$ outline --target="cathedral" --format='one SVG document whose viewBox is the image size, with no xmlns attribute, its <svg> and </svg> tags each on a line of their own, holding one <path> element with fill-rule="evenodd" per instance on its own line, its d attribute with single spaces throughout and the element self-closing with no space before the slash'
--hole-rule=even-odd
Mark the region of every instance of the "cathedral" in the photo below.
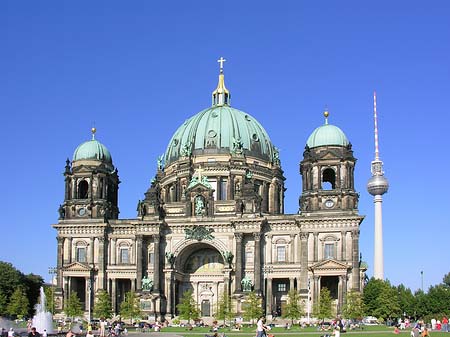
<svg viewBox="0 0 450 337">
<path fill-rule="evenodd" d="M 55 291 L 55 308 L 61 312 L 71 292 L 77 293 L 87 313 L 91 311 L 97 291 L 106 290 L 110 295 L 114 312 L 118 313 L 126 292 L 133 291 L 138 295 L 143 314 L 156 319 L 172 318 L 178 315 L 177 306 L 184 292 L 191 290 L 203 318 L 214 317 L 220 300 L 225 296 L 231 298 L 234 313 L 241 314 L 249 292 L 254 292 L 261 298 L 266 316 L 282 315 L 289 291 L 294 290 L 299 293 L 305 312 L 318 302 L 322 288 L 329 288 L 335 313 L 340 313 L 348 290 L 361 291 L 366 269 L 359 259 L 359 227 L 364 217 L 358 213 L 358 195 L 354 186 L 354 170 L 356 161 L 349 140 L 340 128 L 328 123 L 328 111 L 324 113 L 325 123 L 313 130 L 304 146 L 303 158 L 299 164 L 302 187 L 297 214 L 284 214 L 284 178 L 278 150 L 261 124 L 251 115 L 232 107 L 230 91 L 225 86 L 222 57 L 217 87 L 212 93 L 212 105 L 187 119 L 174 133 L 163 156 L 159 158 L 155 175 L 138 204 L 136 218 L 119 219 L 118 190 L 120 180 L 109 149 L 95 138 L 95 129 L 92 129 L 92 139 L 81 144 L 75 149 L 72 160 L 67 159 L 64 174 L 65 198 L 59 209 L 59 220 L 53 227 L 57 232 L 57 283 Z"/>
</svg>

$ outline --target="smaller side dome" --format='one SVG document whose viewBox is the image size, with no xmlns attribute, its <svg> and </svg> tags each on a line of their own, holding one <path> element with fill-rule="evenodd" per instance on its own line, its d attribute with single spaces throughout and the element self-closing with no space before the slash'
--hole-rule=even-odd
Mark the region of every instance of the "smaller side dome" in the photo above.
<svg viewBox="0 0 450 337">
<path fill-rule="evenodd" d="M 341 146 L 345 146 L 349 145 L 349 141 L 344 133 L 339 127 L 329 124 L 328 123 L 328 119 L 329 113 L 327 108 L 324 112 L 325 124 L 315 129 L 309 137 L 307 141 L 307 147 L 312 148 L 322 146 L 328 146 L 332 145 Z"/>
<path fill-rule="evenodd" d="M 75 149 L 73 156 L 73 161 L 84 160 L 96 160 L 112 164 L 112 158 L 110 153 L 108 149 L 101 143 L 95 139 L 95 135 L 96 129 L 92 127 L 92 139 L 81 144 Z"/>
<path fill-rule="evenodd" d="M 312 148 L 322 146 L 334 145 L 341 146 L 348 146 L 349 142 L 346 136 L 342 130 L 338 127 L 330 124 L 325 124 L 315 129 L 309 137 L 307 141 L 307 147 Z"/>
</svg>

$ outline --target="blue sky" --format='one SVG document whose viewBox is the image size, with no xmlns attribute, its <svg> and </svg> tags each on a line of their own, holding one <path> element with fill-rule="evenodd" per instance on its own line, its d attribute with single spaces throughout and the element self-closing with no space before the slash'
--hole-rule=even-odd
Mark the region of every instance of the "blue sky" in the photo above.
<svg viewBox="0 0 450 337">
<path fill-rule="evenodd" d="M 366 217 L 361 227 L 361 251 L 370 268 L 368 274 L 373 274 L 373 199 L 365 190 L 370 174 L 370 163 L 374 156 L 372 94 L 377 89 L 381 158 L 391 186 L 383 201 L 385 276 L 394 284 L 404 284 L 414 290 L 421 287 L 421 270 L 425 289 L 441 282 L 444 275 L 450 271 L 450 225 L 447 171 L 450 164 L 446 121 L 450 88 L 450 3 L 446 1 L 225 1 L 6 1 L 0 1 L 0 140 L 3 146 L 0 170 L 2 181 L 0 229 L 2 241 L 0 260 L 9 261 L 23 272 L 40 274 L 48 280 L 47 268 L 56 264 L 56 231 L 50 226 L 57 221 L 58 207 L 63 201 L 64 191 L 63 171 L 66 160 L 80 143 L 89 139 L 91 125 L 97 126 L 97 139 L 109 148 L 120 176 L 119 204 L 122 218 L 135 218 L 137 199 L 142 199 L 155 173 L 157 157 L 163 153 L 173 133 L 189 117 L 210 105 L 210 95 L 217 83 L 219 56 L 225 57 L 225 82 L 232 94 L 232 106 L 252 115 L 263 125 L 279 151 L 287 187 L 285 207 L 288 214 L 297 212 L 301 183 L 299 164 L 308 135 L 323 122 L 323 109 L 328 104 L 331 123 L 343 129 L 352 144 L 357 159 L 356 187 L 360 194 L 359 211 Z"/>
</svg>

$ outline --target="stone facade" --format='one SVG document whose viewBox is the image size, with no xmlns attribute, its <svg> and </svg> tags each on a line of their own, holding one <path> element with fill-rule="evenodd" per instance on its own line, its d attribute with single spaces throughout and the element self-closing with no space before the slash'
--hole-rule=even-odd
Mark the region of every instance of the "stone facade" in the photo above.
<svg viewBox="0 0 450 337">
<path fill-rule="evenodd" d="M 306 147 L 300 167 L 302 178 L 302 194 L 299 198 L 299 214 L 284 214 L 284 177 L 276 148 L 268 158 L 258 153 L 256 145 L 235 142 L 233 148 L 221 148 L 211 140 L 201 149 L 192 146 L 181 149 L 179 157 L 172 158 L 166 165 L 159 159 L 156 174 L 143 199 L 138 202 L 136 219 L 118 219 L 118 174 L 112 164 L 96 157 L 68 161 L 65 170 L 65 201 L 60 207 L 60 220 L 52 226 L 57 230 L 57 309 L 63 310 L 64 302 L 72 291 L 77 292 L 87 311 L 88 303 L 94 303 L 95 292 L 104 289 L 111 295 L 114 311 L 118 312 L 126 292 L 133 290 L 140 295 L 142 310 L 149 315 L 156 317 L 173 317 L 177 315 L 176 307 L 184 291 L 191 289 L 204 317 L 212 317 L 217 309 L 218 300 L 225 294 L 230 296 L 237 313 L 242 312 L 242 306 L 249 291 L 255 291 L 262 299 L 266 315 L 281 314 L 289 290 L 300 292 L 306 310 L 317 302 L 322 288 L 326 287 L 330 290 L 337 313 L 341 310 L 346 293 L 350 290 L 361 291 L 365 269 L 361 267 L 359 249 L 359 227 L 363 219 L 357 209 L 358 195 L 354 189 L 354 167 L 356 160 L 353 156 L 351 145 L 341 146 L 333 144 L 312 148 Z M 152 282 L 143 284 L 143 278 Z"/>
</svg>

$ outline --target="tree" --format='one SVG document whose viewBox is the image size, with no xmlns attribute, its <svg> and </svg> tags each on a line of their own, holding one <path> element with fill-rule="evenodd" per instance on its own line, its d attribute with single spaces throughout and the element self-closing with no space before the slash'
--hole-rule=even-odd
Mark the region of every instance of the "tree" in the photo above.
<svg viewBox="0 0 450 337">
<path fill-rule="evenodd" d="M 83 315 L 83 311 L 81 303 L 79 298 L 78 297 L 76 292 L 72 291 L 70 295 L 65 304 L 65 314 L 73 320 L 74 317 L 81 316 Z"/>
<path fill-rule="evenodd" d="M 396 288 L 398 295 L 398 300 L 400 312 L 405 314 L 405 316 L 412 316 L 414 313 L 415 309 L 414 300 L 414 296 L 409 288 L 407 288 L 402 284 L 401 284 Z"/>
<path fill-rule="evenodd" d="M 450 287 L 450 272 L 446 274 L 443 278 L 443 282 L 446 287 Z"/>
<path fill-rule="evenodd" d="M 7 306 L 9 302 L 10 297 L 15 290 L 22 282 L 23 274 L 15 268 L 13 266 L 11 263 L 0 261 L 0 292 L 2 299 L 0 302 L 0 316 L 8 313 Z"/>
<path fill-rule="evenodd" d="M 257 294 L 253 291 L 248 294 L 248 295 L 243 305 L 244 314 L 243 315 L 244 319 L 251 322 L 252 325 L 254 323 L 254 319 L 258 319 L 262 315 L 263 311 L 262 308 L 261 299 L 256 295 Z"/>
<path fill-rule="evenodd" d="M 51 312 L 54 313 L 54 307 L 55 309 L 54 302 L 54 286 L 52 285 L 48 286 L 46 286 L 44 287 L 44 291 L 46 299 L 46 309 Z"/>
<path fill-rule="evenodd" d="M 139 299 L 134 291 L 130 291 L 125 294 L 125 300 L 121 303 L 120 308 L 120 315 L 124 318 L 128 319 L 127 318 L 131 319 L 131 320 L 140 318 L 141 314 Z"/>
<path fill-rule="evenodd" d="M 94 316 L 97 318 L 111 318 L 112 316 L 112 305 L 110 297 L 107 291 L 103 290 L 100 290 L 96 296 L 96 300 L 94 304 Z"/>
<path fill-rule="evenodd" d="M 325 318 L 329 318 L 332 317 L 332 307 L 331 309 L 332 300 L 329 289 L 327 288 L 322 288 L 320 292 L 320 296 L 319 303 L 314 303 L 313 313 L 316 317 L 323 321 Z"/>
<path fill-rule="evenodd" d="M 224 326 L 226 325 L 226 321 L 232 318 L 233 314 L 231 306 L 231 300 L 229 296 L 224 292 L 223 296 L 221 298 L 218 303 L 217 313 L 216 314 L 216 318 L 223 321 Z"/>
<path fill-rule="evenodd" d="M 40 287 L 43 286 L 44 282 L 43 278 L 40 275 L 32 274 L 32 273 L 27 275 L 23 275 L 22 282 L 24 285 L 29 302 L 30 305 L 28 313 L 31 317 L 34 313 L 34 308 L 39 299 L 40 293 Z M 48 305 L 46 308 L 49 309 Z"/>
<path fill-rule="evenodd" d="M 376 317 L 379 319 L 384 320 L 388 318 L 399 317 L 401 316 L 398 293 L 398 290 L 390 285 L 389 281 L 380 280 L 380 279 L 371 278 L 365 288 L 363 297 L 366 314 L 372 316 Z"/>
<path fill-rule="evenodd" d="M 191 290 L 189 290 L 184 292 L 180 302 L 177 306 L 177 308 L 180 314 L 180 318 L 185 319 L 187 319 L 189 325 L 191 319 L 196 320 L 198 319 L 200 314 L 198 309 L 197 304 L 194 299 Z"/>
<path fill-rule="evenodd" d="M 288 294 L 288 300 L 283 312 L 283 318 L 286 318 L 291 319 L 291 323 L 293 326 L 294 322 L 294 319 L 298 319 L 302 316 L 304 315 L 302 303 L 301 305 L 300 300 L 300 296 L 295 290 L 291 290 Z"/>
<path fill-rule="evenodd" d="M 351 319 L 355 320 L 356 319 L 362 318 L 364 315 L 364 305 L 362 297 L 362 295 L 360 292 L 352 290 L 348 292 L 346 296 L 344 306 L 343 304 L 342 312 L 345 318 Z"/>
<path fill-rule="evenodd" d="M 21 318 L 27 315 L 29 307 L 29 301 L 24 288 L 20 285 L 13 293 L 10 298 L 9 305 L 8 303 L 7 309 L 8 313 L 13 316 L 15 316 L 19 318 Z"/>
</svg>

